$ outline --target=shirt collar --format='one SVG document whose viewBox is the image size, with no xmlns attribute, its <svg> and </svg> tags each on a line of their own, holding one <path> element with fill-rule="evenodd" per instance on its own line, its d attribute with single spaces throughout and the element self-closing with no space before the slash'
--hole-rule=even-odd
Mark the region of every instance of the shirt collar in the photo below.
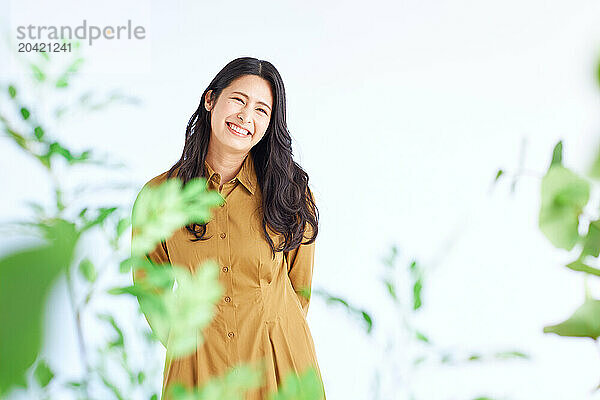
<svg viewBox="0 0 600 400">
<path fill-rule="evenodd" d="M 240 181 L 245 188 L 253 195 L 257 184 L 257 179 L 253 159 L 251 152 L 248 152 L 242 164 L 242 166 L 235 178 Z M 207 182 L 211 180 L 216 173 L 208 163 L 204 161 L 207 173 Z"/>
</svg>

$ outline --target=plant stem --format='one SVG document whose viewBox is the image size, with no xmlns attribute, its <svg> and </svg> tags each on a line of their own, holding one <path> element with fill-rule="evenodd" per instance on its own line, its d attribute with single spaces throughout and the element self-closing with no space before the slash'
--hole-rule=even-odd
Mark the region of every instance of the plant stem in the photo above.
<svg viewBox="0 0 600 400">
<path fill-rule="evenodd" d="M 83 379 L 86 398 L 89 398 L 88 385 L 89 378 L 91 373 L 91 369 L 89 364 L 81 322 L 81 314 L 80 309 L 76 304 L 75 293 L 71 273 L 71 264 L 66 269 L 66 274 L 68 295 L 74 317 L 75 322 L 81 361 L 85 369 L 85 374 Z M 54 192 L 56 193 L 58 203 L 59 186 L 59 182 L 53 170 L 51 170 L 50 173 L 54 188 Z M 61 210 L 57 210 L 60 216 Z"/>
<path fill-rule="evenodd" d="M 88 387 L 88 381 L 91 371 L 87 356 L 87 352 L 85 344 L 81 322 L 81 314 L 79 309 L 75 303 L 75 298 L 72 280 L 69 266 L 66 271 L 68 293 L 70 302 L 74 315 L 74 319 L 75 321 L 81 360 L 82 364 L 85 369 L 85 375 L 83 381 L 85 382 L 84 387 L 86 398 L 89 398 Z"/>
</svg>

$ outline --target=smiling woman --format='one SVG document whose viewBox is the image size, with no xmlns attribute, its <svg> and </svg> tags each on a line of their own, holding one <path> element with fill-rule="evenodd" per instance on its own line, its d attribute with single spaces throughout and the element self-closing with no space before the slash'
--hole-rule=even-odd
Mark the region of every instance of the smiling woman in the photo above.
<svg viewBox="0 0 600 400">
<path fill-rule="evenodd" d="M 232 61 L 219 72 L 202 95 L 200 104 L 188 122 L 183 153 L 171 169 L 151 179 L 147 184 L 156 185 L 176 176 L 185 183 L 196 177 L 206 177 L 208 189 L 218 190 L 226 200 L 223 206 L 212 210 L 212 218 L 206 223 L 199 221 L 181 228 L 149 254 L 148 258 L 158 264 L 167 263 L 182 265 L 194 272 L 208 259 L 216 260 L 220 267 L 219 280 L 225 292 L 221 301 L 217 302 L 215 317 L 198 338 L 196 353 L 177 359 L 166 359 L 164 371 L 163 396 L 168 396 L 167 387 L 173 383 L 181 383 L 187 387 L 202 386 L 211 378 L 223 375 L 234 366 L 247 363 L 262 366 L 262 386 L 244 397 L 249 400 L 266 399 L 269 393 L 276 391 L 288 374 L 300 375 L 311 367 L 319 377 L 323 400 L 325 396 L 313 340 L 306 319 L 310 298 L 316 236 L 318 232 L 318 210 L 308 183 L 308 175 L 292 158 L 292 142 L 285 119 L 286 105 L 284 85 L 279 73 L 271 63 L 246 56 Z"/>
</svg>

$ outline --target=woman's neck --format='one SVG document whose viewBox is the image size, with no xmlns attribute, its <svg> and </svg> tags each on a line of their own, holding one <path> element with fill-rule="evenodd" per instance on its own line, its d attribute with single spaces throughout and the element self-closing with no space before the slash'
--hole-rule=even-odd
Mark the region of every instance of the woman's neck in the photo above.
<svg viewBox="0 0 600 400">
<path fill-rule="evenodd" d="M 215 172 L 219 174 L 221 178 L 219 191 L 225 183 L 228 182 L 237 175 L 241 168 L 246 154 L 220 154 L 216 152 L 212 152 L 209 150 L 206 157 L 206 161 Z"/>
</svg>

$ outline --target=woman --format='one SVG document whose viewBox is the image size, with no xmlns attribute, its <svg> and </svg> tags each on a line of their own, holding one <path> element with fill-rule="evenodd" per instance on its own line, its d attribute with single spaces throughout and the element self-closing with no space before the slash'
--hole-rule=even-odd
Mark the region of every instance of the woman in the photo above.
<svg viewBox="0 0 600 400">
<path fill-rule="evenodd" d="M 183 155 L 171 169 L 151 179 L 146 185 L 157 185 L 172 177 L 179 177 L 184 183 L 195 177 L 206 177 L 208 189 L 218 190 L 225 199 L 225 203 L 212 211 L 212 219 L 204 224 L 191 224 L 177 231 L 147 256 L 154 262 L 179 264 L 194 270 L 210 259 L 216 260 L 220 267 L 219 280 L 225 290 L 222 299 L 217 303 L 215 317 L 203 331 L 194 354 L 178 359 L 166 360 L 164 373 L 163 394 L 168 384 L 179 382 L 188 387 L 201 386 L 211 378 L 224 375 L 231 367 L 241 363 L 263 362 L 263 387 L 248 393 L 247 399 L 266 399 L 268 393 L 276 390 L 288 373 L 301 374 L 308 367 L 314 367 L 321 378 L 312 337 L 306 319 L 310 298 L 315 242 L 318 231 L 318 211 L 308 184 L 308 174 L 292 159 L 292 140 L 287 129 L 285 91 L 281 76 L 271 63 L 245 56 L 230 62 L 217 74 L 203 94 L 200 104 L 187 125 Z"/>
</svg>

